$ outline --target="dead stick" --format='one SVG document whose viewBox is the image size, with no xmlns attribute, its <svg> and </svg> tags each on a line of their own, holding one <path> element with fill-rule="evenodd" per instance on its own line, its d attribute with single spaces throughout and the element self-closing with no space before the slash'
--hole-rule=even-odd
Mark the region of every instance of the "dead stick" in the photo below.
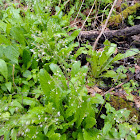
<svg viewBox="0 0 140 140">
<path fill-rule="evenodd" d="M 116 4 L 116 2 L 119 0 L 115 0 L 112 6 L 106 21 L 104 26 L 103 26 L 101 31 L 99 35 L 94 43 L 93 47 L 93 51 L 94 51 L 99 40 L 102 35 L 103 34 L 108 22 L 111 15 L 114 7 Z"/>
<path fill-rule="evenodd" d="M 106 36 L 107 40 L 108 39 L 118 38 L 116 39 L 123 37 L 123 38 L 128 37 L 135 35 L 136 35 L 140 34 L 140 23 L 139 25 L 131 26 L 133 27 L 128 27 L 124 29 L 114 30 L 106 31 L 104 32 L 104 36 L 102 35 L 99 40 L 100 41 L 104 41 Z M 96 39 L 100 33 L 99 31 L 93 31 L 95 30 L 91 31 L 93 30 L 89 31 L 81 31 L 79 35 L 79 36 L 81 39 L 81 40 L 83 39 L 91 41 L 95 41 L 95 37 Z"/>
</svg>

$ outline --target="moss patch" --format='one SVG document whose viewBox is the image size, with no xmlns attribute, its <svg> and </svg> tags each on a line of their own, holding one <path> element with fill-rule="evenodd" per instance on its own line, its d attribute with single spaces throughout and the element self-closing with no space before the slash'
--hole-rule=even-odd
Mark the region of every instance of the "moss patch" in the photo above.
<svg viewBox="0 0 140 140">
<path fill-rule="evenodd" d="M 130 116 L 131 119 L 135 114 L 136 116 L 136 118 L 140 119 L 140 112 L 135 108 L 130 105 L 130 102 L 127 101 L 118 96 L 111 96 L 110 101 L 110 103 L 112 106 L 113 107 L 117 110 L 121 109 L 126 108 L 131 111 Z"/>
<path fill-rule="evenodd" d="M 110 18 L 108 22 L 108 27 L 111 27 L 109 26 L 113 27 L 118 26 L 122 21 L 123 20 L 127 18 L 128 18 L 128 16 L 133 14 L 136 13 L 137 9 L 140 7 L 140 3 L 136 3 L 135 5 L 127 8 L 119 14 L 111 17 Z M 105 22 L 106 21 L 103 21 L 103 25 Z"/>
</svg>

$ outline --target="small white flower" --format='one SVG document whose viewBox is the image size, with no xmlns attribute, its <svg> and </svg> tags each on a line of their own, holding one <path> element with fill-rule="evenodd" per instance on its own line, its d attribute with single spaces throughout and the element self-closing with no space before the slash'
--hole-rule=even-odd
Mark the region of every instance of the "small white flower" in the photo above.
<svg viewBox="0 0 140 140">
<path fill-rule="evenodd" d="M 8 109 L 8 107 L 4 107 L 6 108 L 3 110 L 7 111 Z"/>
<path fill-rule="evenodd" d="M 56 114 L 59 116 L 60 116 L 60 111 Z"/>
<path fill-rule="evenodd" d="M 121 113 L 125 112 L 121 110 Z"/>
<path fill-rule="evenodd" d="M 49 118 L 45 117 L 45 121 Z"/>
<path fill-rule="evenodd" d="M 26 125 L 29 125 L 30 123 L 30 121 L 28 121 L 27 120 Z"/>
<path fill-rule="evenodd" d="M 39 132 L 36 132 L 37 135 Z"/>
<path fill-rule="evenodd" d="M 30 129 L 28 128 L 24 131 L 26 132 L 30 132 Z"/>
</svg>

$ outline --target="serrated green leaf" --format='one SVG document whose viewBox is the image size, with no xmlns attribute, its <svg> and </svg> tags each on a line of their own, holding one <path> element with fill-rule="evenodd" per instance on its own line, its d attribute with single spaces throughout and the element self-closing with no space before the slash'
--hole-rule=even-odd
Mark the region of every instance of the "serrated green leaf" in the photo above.
<svg viewBox="0 0 140 140">
<path fill-rule="evenodd" d="M 47 134 L 48 130 L 48 126 L 46 125 L 43 130 L 45 135 Z"/>
<path fill-rule="evenodd" d="M 28 70 L 27 70 L 23 73 L 23 77 L 28 78 L 31 74 L 32 73 Z"/>
<path fill-rule="evenodd" d="M 59 133 L 55 133 L 49 137 L 49 140 L 60 140 L 61 135 Z"/>
<path fill-rule="evenodd" d="M 5 56 L 9 59 L 15 63 L 19 64 L 18 63 L 19 51 L 17 47 L 11 46 L 7 46 L 4 51 Z"/>
<path fill-rule="evenodd" d="M 15 37 L 15 41 L 16 40 L 21 44 L 22 44 L 24 47 L 26 43 L 25 42 L 24 34 L 22 30 L 21 29 L 17 27 L 13 27 L 11 30 L 11 34 L 14 39 Z"/>
<path fill-rule="evenodd" d="M 0 58 L 2 58 L 4 54 L 4 50 L 3 46 L 0 46 Z"/>
<path fill-rule="evenodd" d="M 92 117 L 87 117 L 85 120 L 86 123 L 85 128 L 85 129 L 89 129 L 93 127 L 96 123 L 96 119 Z"/>
<path fill-rule="evenodd" d="M 95 93 L 97 94 L 95 96 L 91 98 L 91 103 L 94 104 L 104 104 L 105 101 L 104 101 L 103 97 L 99 94 Z"/>
<path fill-rule="evenodd" d="M 105 112 L 110 113 L 108 112 L 113 112 L 114 113 L 115 112 L 115 108 L 114 108 L 108 103 L 106 103 L 105 106 L 105 108 L 108 110 Z"/>
<path fill-rule="evenodd" d="M 60 138 L 60 140 L 67 140 L 66 134 L 63 134 Z"/>
<path fill-rule="evenodd" d="M 59 80 L 63 85 L 65 90 L 67 89 L 67 82 L 65 77 L 62 71 L 59 67 L 60 66 L 56 66 L 58 65 L 52 63 L 51 65 L 50 63 L 50 67 L 54 74 L 54 77 L 58 78 Z M 61 85 L 61 84 L 60 83 L 60 85 Z"/>
<path fill-rule="evenodd" d="M 11 103 L 11 106 L 22 108 L 23 108 L 21 104 L 16 100 L 12 100 L 14 101 Z"/>
<path fill-rule="evenodd" d="M 8 112 L 4 112 L 6 113 L 2 113 L 0 117 L 2 120 L 8 120 L 10 117 L 10 113 Z"/>
<path fill-rule="evenodd" d="M 77 76 L 75 75 L 79 72 L 81 64 L 80 61 L 78 61 L 72 65 L 71 76 L 71 78 Z"/>
<path fill-rule="evenodd" d="M 92 138 L 90 134 L 91 133 L 88 133 L 84 128 L 83 133 L 84 140 L 92 140 Z"/>
<path fill-rule="evenodd" d="M 25 49 L 23 51 L 23 57 L 22 55 L 23 62 L 26 68 L 28 69 L 30 67 L 31 63 L 31 55 L 29 50 Z"/>
<path fill-rule="evenodd" d="M 17 133 L 15 129 L 13 128 L 11 131 L 11 139 L 13 140 L 17 140 Z"/>
<path fill-rule="evenodd" d="M 121 122 L 118 127 L 119 129 L 119 134 L 121 138 L 125 138 L 126 134 L 130 133 L 129 130 L 130 132 L 130 128 L 129 123 L 125 123 L 121 124 Z"/>
<path fill-rule="evenodd" d="M 140 53 L 140 51 L 138 49 L 132 48 L 134 49 L 130 49 L 125 52 L 127 53 L 121 54 L 117 54 L 113 59 L 111 62 L 112 63 L 119 60 L 132 56 L 137 54 Z"/>
<path fill-rule="evenodd" d="M 77 51 L 75 55 L 74 53 L 74 58 L 76 58 L 80 55 L 83 54 L 87 54 L 88 52 L 85 47 L 80 47 Z"/>
<path fill-rule="evenodd" d="M 0 129 L 0 136 L 3 136 L 6 130 L 6 129 L 7 128 L 3 127 L 1 128 Z"/>
<path fill-rule="evenodd" d="M 113 47 L 112 47 L 110 42 L 107 40 L 106 40 L 104 44 L 106 44 L 105 48 L 104 46 L 104 50 L 101 54 L 101 57 L 99 57 L 99 63 L 101 67 L 105 62 L 106 64 L 106 62 L 115 51 L 116 47 L 117 46 Z M 108 43 L 107 44 L 107 42 L 108 42 Z"/>
<path fill-rule="evenodd" d="M 105 135 L 111 130 L 112 126 L 113 125 L 109 122 L 106 122 L 103 128 L 103 134 Z"/>
<path fill-rule="evenodd" d="M 139 140 L 140 138 L 140 134 L 137 134 L 137 140 Z"/>
<path fill-rule="evenodd" d="M 75 117 L 76 121 L 76 124 L 77 128 L 80 126 L 84 119 L 87 106 L 88 105 L 84 102 L 80 105 L 79 105 L 76 111 L 74 119 Z"/>
<path fill-rule="evenodd" d="M 140 19 L 140 16 L 138 16 L 134 19 Z"/>
<path fill-rule="evenodd" d="M 0 73 L 5 77 L 6 81 L 8 77 L 8 71 L 6 62 L 4 60 L 0 59 Z"/>
<path fill-rule="evenodd" d="M 10 45 L 10 41 L 5 37 L 6 36 L 0 35 L 0 45 L 3 44 Z"/>
<path fill-rule="evenodd" d="M 76 30 L 70 35 L 75 38 L 76 37 L 77 37 L 81 30 L 79 29 L 77 30 Z"/>
<path fill-rule="evenodd" d="M 9 92 L 11 92 L 12 84 L 11 82 L 6 82 L 5 85 Z"/>
<path fill-rule="evenodd" d="M 83 135 L 83 133 L 79 132 L 77 138 L 77 140 L 84 140 Z"/>
<path fill-rule="evenodd" d="M 52 79 L 51 77 L 46 70 L 42 69 L 41 69 L 39 73 L 39 76 L 41 87 L 44 93 L 45 93 L 49 98 L 51 90 L 55 89 L 55 84 Z"/>
</svg>

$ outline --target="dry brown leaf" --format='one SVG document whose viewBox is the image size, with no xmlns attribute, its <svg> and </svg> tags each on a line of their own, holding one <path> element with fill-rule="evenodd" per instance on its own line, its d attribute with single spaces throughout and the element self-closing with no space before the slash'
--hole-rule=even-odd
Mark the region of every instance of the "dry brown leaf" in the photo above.
<svg viewBox="0 0 140 140">
<path fill-rule="evenodd" d="M 98 86 L 91 87 L 90 88 L 87 84 L 86 87 L 88 91 L 88 92 L 92 97 L 95 96 L 96 93 L 102 93 L 102 90 L 97 87 Z"/>
</svg>

